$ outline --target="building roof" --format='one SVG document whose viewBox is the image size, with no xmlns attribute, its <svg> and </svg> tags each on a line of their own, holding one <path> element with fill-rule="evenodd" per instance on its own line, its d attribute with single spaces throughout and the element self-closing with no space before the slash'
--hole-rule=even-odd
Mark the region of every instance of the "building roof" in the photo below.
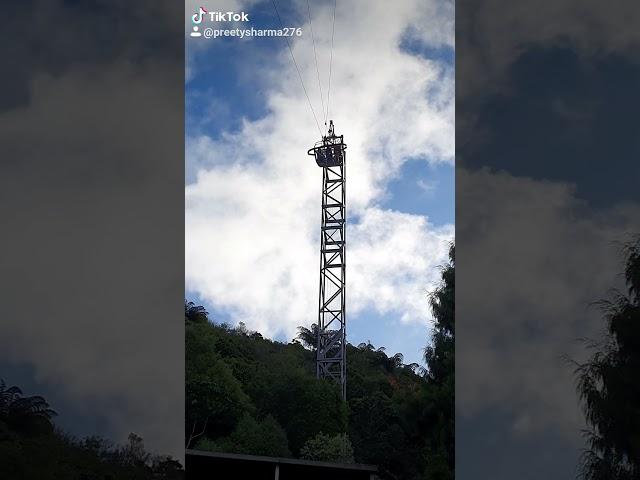
<svg viewBox="0 0 640 480">
<path fill-rule="evenodd" d="M 248 461 L 287 465 L 294 465 L 335 469 L 373 472 L 377 472 L 377 466 L 368 464 L 344 463 L 339 463 L 304 460 L 280 457 L 274 457 L 251 455 L 242 454 L 222 453 L 187 449 L 185 455 L 190 456 L 209 457 L 217 459 L 237 460 L 242 461 Z"/>
</svg>

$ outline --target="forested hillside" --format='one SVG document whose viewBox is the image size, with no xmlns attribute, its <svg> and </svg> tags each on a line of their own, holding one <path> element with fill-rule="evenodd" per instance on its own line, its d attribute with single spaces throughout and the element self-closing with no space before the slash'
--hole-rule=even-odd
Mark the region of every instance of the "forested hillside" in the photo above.
<svg viewBox="0 0 640 480">
<path fill-rule="evenodd" d="M 186 351 L 186 435 L 188 447 L 216 451 L 377 464 L 384 479 L 453 479 L 453 370 L 454 314 L 453 307 L 454 255 L 452 246 L 450 264 L 443 269 L 443 283 L 425 299 L 425 309 L 429 303 L 437 322 L 432 339 L 425 338 L 425 357 L 427 369 L 416 364 L 404 365 L 402 354 L 388 355 L 383 348 L 369 344 L 347 345 L 347 402 L 342 401 L 337 384 L 315 378 L 314 330 L 301 327 L 299 336 L 288 343 L 275 342 L 245 328 L 242 324 L 235 328 L 214 322 L 202 306 L 185 303 Z"/>
</svg>

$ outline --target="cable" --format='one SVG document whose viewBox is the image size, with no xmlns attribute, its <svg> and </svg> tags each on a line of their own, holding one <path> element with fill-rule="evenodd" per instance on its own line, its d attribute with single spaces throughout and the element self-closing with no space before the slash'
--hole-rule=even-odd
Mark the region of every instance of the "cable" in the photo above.
<svg viewBox="0 0 640 480">
<path fill-rule="evenodd" d="M 332 29 L 331 49 L 330 60 L 329 78 L 328 87 L 327 106 L 325 118 L 325 126 L 327 120 L 329 116 L 330 94 L 331 88 L 332 64 L 333 54 L 334 41 L 335 25 L 335 20 L 336 8 L 337 0 L 334 0 L 333 22 Z"/>
<path fill-rule="evenodd" d="M 285 39 L 291 55 L 292 59 L 300 80 L 303 89 L 315 121 L 319 132 L 322 137 L 322 132 L 314 110 L 310 100 L 306 89 L 299 69 L 292 50 L 289 42 L 287 37 L 285 35 Z M 284 26 L 276 5 L 275 0 L 272 1 L 273 6 L 278 18 L 282 29 L 284 30 Z"/>
<path fill-rule="evenodd" d="M 319 88 L 320 95 L 322 106 L 322 111 L 324 114 L 325 109 L 320 77 L 316 48 L 314 35 L 312 22 L 311 17 L 309 0 L 307 0 L 308 14 L 309 21 L 312 39 L 314 54 L 315 63 Z M 325 126 L 326 131 L 326 117 L 324 122 Z"/>
</svg>

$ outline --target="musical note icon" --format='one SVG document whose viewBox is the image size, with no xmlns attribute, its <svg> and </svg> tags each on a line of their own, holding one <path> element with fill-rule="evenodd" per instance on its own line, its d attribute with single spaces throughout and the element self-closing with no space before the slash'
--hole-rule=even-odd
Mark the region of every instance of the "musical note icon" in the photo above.
<svg viewBox="0 0 640 480">
<path fill-rule="evenodd" d="M 193 15 L 192 16 L 192 22 L 195 24 L 199 24 L 202 22 L 202 18 L 204 14 L 209 13 L 203 8 L 205 7 L 199 7 L 199 11 Z"/>
</svg>

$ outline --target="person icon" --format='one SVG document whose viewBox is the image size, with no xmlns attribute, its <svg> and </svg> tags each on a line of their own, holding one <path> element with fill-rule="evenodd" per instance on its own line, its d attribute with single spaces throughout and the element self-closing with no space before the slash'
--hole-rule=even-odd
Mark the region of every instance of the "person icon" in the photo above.
<svg viewBox="0 0 640 480">
<path fill-rule="evenodd" d="M 199 29 L 199 27 L 197 26 L 193 26 L 193 30 L 190 34 L 191 37 L 198 37 L 202 36 L 202 33 L 198 31 Z"/>
</svg>

